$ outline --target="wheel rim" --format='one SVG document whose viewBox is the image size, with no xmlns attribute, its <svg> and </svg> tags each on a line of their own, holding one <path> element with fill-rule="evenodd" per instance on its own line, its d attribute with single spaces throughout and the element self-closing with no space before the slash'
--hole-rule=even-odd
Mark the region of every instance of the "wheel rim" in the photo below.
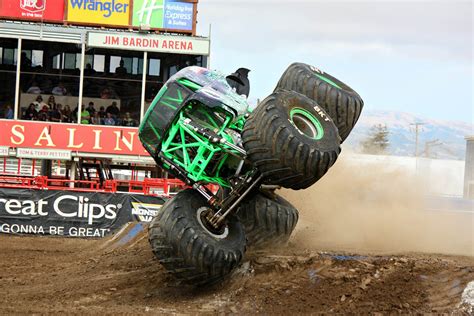
<svg viewBox="0 0 474 316">
<path fill-rule="evenodd" d="M 299 108 L 295 108 L 290 111 L 290 122 L 294 125 L 298 132 L 312 139 L 319 140 L 324 136 L 324 130 L 321 124 L 317 118 L 309 112 L 303 109 Z"/>
<path fill-rule="evenodd" d="M 219 231 L 218 231 L 210 225 L 207 221 L 205 217 L 206 213 L 210 211 L 208 207 L 202 207 L 197 210 L 197 218 L 199 223 L 206 232 L 213 237 L 219 239 L 223 239 L 227 237 L 229 233 L 229 230 L 227 225 L 226 225 Z"/>
</svg>

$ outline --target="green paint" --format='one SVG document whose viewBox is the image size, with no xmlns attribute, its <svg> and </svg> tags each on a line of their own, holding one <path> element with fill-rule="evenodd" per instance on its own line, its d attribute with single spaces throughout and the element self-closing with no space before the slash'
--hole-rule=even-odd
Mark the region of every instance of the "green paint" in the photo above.
<svg viewBox="0 0 474 316">
<path fill-rule="evenodd" d="M 156 136 L 159 141 L 161 138 L 160 134 L 158 132 L 154 126 L 151 122 L 150 120 L 148 123 L 152 130 Z"/>
<path fill-rule="evenodd" d="M 162 28 L 164 20 L 163 18 L 164 12 L 164 0 L 153 0 L 155 1 L 147 0 L 133 0 L 133 6 L 132 25 L 138 27 L 143 24 L 148 25 L 153 28 Z"/>
<path fill-rule="evenodd" d="M 187 79 L 183 78 L 179 79 L 177 81 L 187 87 L 194 91 L 196 91 L 202 88 L 201 86 Z"/>
<path fill-rule="evenodd" d="M 185 123 L 186 118 L 191 118 L 195 123 L 212 130 L 221 137 L 232 143 L 234 138 L 228 133 L 229 127 L 240 132 L 246 120 L 244 115 L 234 119 L 233 115 L 225 111 L 209 108 L 197 102 L 190 102 L 179 112 L 177 117 L 171 125 L 165 135 L 160 135 L 156 127 L 157 114 L 162 106 L 169 107 L 175 110 L 180 109 L 184 102 L 183 89 L 197 90 L 202 87 L 189 80 L 183 78 L 178 80 L 181 88 L 175 89 L 170 89 L 165 85 L 156 96 L 148 109 L 140 126 L 140 133 L 145 130 L 147 135 L 140 135 L 143 142 L 149 144 L 148 148 L 160 148 L 161 153 L 174 164 L 184 169 L 188 178 L 196 182 L 217 184 L 224 187 L 230 187 L 230 183 L 223 176 L 223 171 L 226 167 L 231 153 L 235 150 L 222 143 L 214 144 L 196 132 Z M 171 167 L 166 165 L 164 167 L 168 169 Z"/>
<path fill-rule="evenodd" d="M 161 104 L 165 106 L 172 108 L 174 110 L 178 109 L 177 108 L 177 107 L 171 104 L 166 102 L 167 101 L 162 100 L 161 102 L 160 100 L 160 104 Z"/>
<path fill-rule="evenodd" d="M 153 112 L 156 105 L 162 96 L 167 90 L 167 86 L 165 84 L 160 90 L 153 100 L 145 114 L 143 119 L 140 125 L 139 130 L 139 135 L 145 127 L 149 119 L 149 117 Z"/>
<path fill-rule="evenodd" d="M 296 128 L 296 125 L 293 120 L 295 116 L 301 116 L 311 122 L 313 126 L 316 130 L 316 134 L 313 138 L 305 134 L 304 135 L 313 139 L 317 140 L 321 139 L 324 135 L 324 130 L 321 124 L 317 118 L 309 112 L 307 110 L 299 108 L 293 108 L 290 112 L 290 117 L 291 121 L 295 126 Z"/>
<path fill-rule="evenodd" d="M 315 77 L 316 76 L 323 81 L 337 88 L 342 89 L 340 86 L 330 79 L 323 76 L 317 73 L 315 73 Z"/>
</svg>

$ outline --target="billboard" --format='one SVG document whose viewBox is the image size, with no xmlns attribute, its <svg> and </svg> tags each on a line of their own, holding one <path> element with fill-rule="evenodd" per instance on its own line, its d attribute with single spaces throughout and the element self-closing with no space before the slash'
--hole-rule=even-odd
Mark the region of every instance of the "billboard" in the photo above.
<svg viewBox="0 0 474 316">
<path fill-rule="evenodd" d="M 67 15 L 66 21 L 70 23 L 81 23 L 95 25 L 106 25 L 127 26 L 129 25 L 129 21 L 131 6 L 131 0 L 68 0 Z"/>
<path fill-rule="evenodd" d="M 97 33 L 88 33 L 87 45 L 90 47 L 97 47 L 130 50 L 142 50 L 156 52 L 174 53 L 200 55 L 209 55 L 209 39 L 167 35 L 121 34 Z"/>
<path fill-rule="evenodd" d="M 25 150 L 20 150 L 21 155 L 30 155 L 31 157 L 52 159 L 60 154 L 63 160 L 69 151 L 76 152 L 99 153 L 126 155 L 149 156 L 138 139 L 138 128 L 95 126 L 41 122 L 0 120 L 0 146 L 12 148 L 22 148 Z"/>
<path fill-rule="evenodd" d="M 152 28 L 178 30 L 189 31 L 193 31 L 194 9 L 194 4 L 177 0 L 134 0 L 132 20 L 132 26 L 137 27 L 144 25 L 149 26 Z"/>
<path fill-rule="evenodd" d="M 63 22 L 64 6 L 64 0 L 0 0 L 0 16 L 13 19 L 20 19 L 40 21 Z"/>
<path fill-rule="evenodd" d="M 98 238 L 107 236 L 116 232 L 129 222 L 138 222 L 143 225 L 149 222 L 157 215 L 158 211 L 165 202 L 163 198 L 157 197 L 119 193 L 75 192 L 71 191 L 16 189 L 0 188 L 0 233 L 11 234 L 27 234 L 60 236 L 65 237 Z"/>
<path fill-rule="evenodd" d="M 128 28 L 135 28 L 148 27 L 154 30 L 166 30 L 176 32 L 191 33 L 195 31 L 195 13 L 198 0 L 0 0 L 0 17 L 15 20 L 22 20 L 41 21 L 64 24 L 79 24 L 95 26 L 108 26 Z"/>
</svg>

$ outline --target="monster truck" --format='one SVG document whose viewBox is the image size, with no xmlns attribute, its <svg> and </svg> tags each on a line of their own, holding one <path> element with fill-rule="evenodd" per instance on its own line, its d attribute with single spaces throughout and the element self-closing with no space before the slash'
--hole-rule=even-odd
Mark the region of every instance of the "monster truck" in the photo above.
<svg viewBox="0 0 474 316">
<path fill-rule="evenodd" d="M 189 187 L 167 201 L 149 226 L 149 241 L 156 257 L 163 266 L 179 280 L 194 284 L 208 284 L 220 281 L 239 265 L 247 247 L 259 247 L 287 241 L 298 220 L 298 212 L 292 205 L 274 192 L 276 187 L 303 189 L 309 187 L 321 178 L 335 162 L 340 152 L 341 137 L 339 131 L 344 131 L 344 139 L 357 121 L 363 104 L 357 93 L 333 77 L 311 66 L 296 63 L 291 65 L 283 75 L 274 92 L 251 110 L 246 95 L 240 95 L 235 91 L 248 91 L 247 83 L 235 75 L 225 76 L 218 72 L 194 66 L 185 68 L 171 77 L 157 94 L 146 113 L 139 128 L 139 137 L 143 145 L 159 166 L 186 183 Z M 220 190 L 212 190 L 210 185 L 217 186 Z"/>
</svg>

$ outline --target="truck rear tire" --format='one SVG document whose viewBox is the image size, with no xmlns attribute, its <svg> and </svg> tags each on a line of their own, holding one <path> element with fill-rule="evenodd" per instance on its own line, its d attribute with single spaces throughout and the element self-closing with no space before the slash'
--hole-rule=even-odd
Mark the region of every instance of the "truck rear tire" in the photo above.
<svg viewBox="0 0 474 316">
<path fill-rule="evenodd" d="M 275 91 L 281 89 L 294 91 L 302 94 L 317 102 L 331 117 L 338 129 L 342 142 L 347 138 L 355 125 L 361 113 L 364 104 L 362 98 L 350 87 L 334 77 L 312 66 L 302 63 L 292 63 L 286 70 L 281 77 L 276 87 Z"/>
<path fill-rule="evenodd" d="M 166 270 L 179 280 L 185 283 L 196 285 L 211 284 L 221 281 L 238 265 L 244 256 L 246 241 L 243 227 L 236 216 L 230 215 L 226 218 L 227 222 L 222 231 L 217 232 L 207 227 L 201 217 L 202 213 L 209 207 L 206 201 L 199 192 L 189 189 L 180 192 L 172 199 L 166 202 L 162 207 L 159 213 L 150 224 L 149 233 L 149 241 L 156 257 Z"/>
<path fill-rule="evenodd" d="M 243 145 L 247 153 L 247 157 L 259 170 L 263 175 L 265 183 L 278 185 L 293 189 L 303 189 L 309 187 L 322 177 L 335 162 L 340 152 L 340 139 L 337 129 L 332 120 L 316 102 L 303 95 L 292 91 L 278 90 L 263 100 L 246 121 L 242 134 Z"/>
<path fill-rule="evenodd" d="M 270 247 L 279 246 L 286 244 L 290 237 L 298 221 L 299 215 L 297 209 L 282 197 L 271 191 L 260 191 L 242 202 L 237 213 L 244 228 L 247 241 L 247 246 L 251 249 L 258 249 L 270 246 Z"/>
</svg>

